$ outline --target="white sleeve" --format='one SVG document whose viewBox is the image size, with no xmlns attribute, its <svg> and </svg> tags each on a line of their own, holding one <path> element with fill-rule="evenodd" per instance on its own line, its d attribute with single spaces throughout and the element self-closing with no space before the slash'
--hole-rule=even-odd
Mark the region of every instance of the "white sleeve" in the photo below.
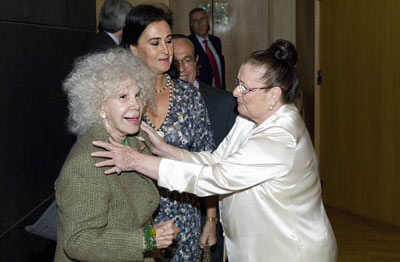
<svg viewBox="0 0 400 262">
<path fill-rule="evenodd" d="M 283 176 L 289 173 L 294 161 L 296 146 L 296 140 L 288 131 L 280 127 L 271 127 L 258 134 L 253 134 L 246 143 L 235 152 L 226 158 L 216 162 L 212 161 L 212 154 L 206 155 L 201 153 L 191 154 L 185 154 L 184 160 L 188 162 L 186 162 L 163 159 L 160 165 L 158 185 L 173 190 L 188 192 L 193 193 L 199 196 L 206 196 L 216 194 L 226 194 L 246 189 L 271 179 Z"/>
</svg>

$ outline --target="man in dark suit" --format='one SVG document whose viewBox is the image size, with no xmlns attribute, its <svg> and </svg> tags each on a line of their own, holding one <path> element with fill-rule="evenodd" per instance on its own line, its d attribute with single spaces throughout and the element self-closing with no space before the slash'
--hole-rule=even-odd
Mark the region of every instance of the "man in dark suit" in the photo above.
<svg viewBox="0 0 400 262">
<path fill-rule="evenodd" d="M 225 64 L 224 57 L 222 54 L 221 41 L 218 37 L 208 34 L 209 30 L 209 20 L 207 14 L 203 8 L 193 8 L 189 14 L 189 24 L 191 32 L 189 38 L 192 42 L 194 46 L 196 54 L 198 54 L 198 64 L 200 67 L 200 73 L 197 78 L 202 82 L 215 87 L 223 89 L 226 89 L 225 76 Z"/>
<path fill-rule="evenodd" d="M 122 28 L 123 28 L 126 16 L 129 12 L 131 10 L 132 6 L 128 1 L 124 0 L 106 0 L 101 7 L 98 20 L 100 21 L 98 26 L 99 32 L 95 35 L 89 39 L 85 49 L 85 53 L 90 53 L 106 51 L 107 49 L 112 48 L 119 46 L 122 40 Z"/>
<path fill-rule="evenodd" d="M 189 82 L 198 87 L 201 94 L 206 105 L 209 117 L 211 122 L 211 126 L 217 147 L 229 132 L 235 121 L 237 114 L 236 110 L 237 104 L 231 93 L 221 89 L 214 88 L 196 79 L 196 66 L 198 58 L 194 51 L 194 47 L 189 38 L 183 35 L 176 34 L 172 36 L 174 52 L 174 61 L 175 65 L 179 70 L 179 79 Z M 213 219 L 205 215 L 204 201 L 214 201 L 216 207 L 216 198 L 209 197 L 201 201 L 202 219 L 202 225 L 203 229 L 201 237 L 201 242 L 205 239 L 211 242 L 216 240 L 212 238 L 218 237 L 216 246 L 211 248 L 211 262 L 219 262 L 223 261 L 223 241 L 221 225 L 218 222 L 217 218 Z M 217 214 L 215 207 L 213 213 Z M 216 232 L 216 235 L 209 232 Z M 209 213 L 209 208 L 206 212 Z"/>
<path fill-rule="evenodd" d="M 237 105 L 236 100 L 230 92 L 223 90 L 214 88 L 204 83 L 200 79 L 196 79 L 196 67 L 199 56 L 195 54 L 194 46 L 185 35 L 175 34 L 173 35 L 174 53 L 174 57 L 177 69 L 179 69 L 179 78 L 193 84 L 198 87 L 201 94 L 206 105 L 211 123 L 212 128 L 215 141 L 217 146 L 221 143 L 225 136 L 228 134 L 234 123 L 237 115 Z"/>
</svg>

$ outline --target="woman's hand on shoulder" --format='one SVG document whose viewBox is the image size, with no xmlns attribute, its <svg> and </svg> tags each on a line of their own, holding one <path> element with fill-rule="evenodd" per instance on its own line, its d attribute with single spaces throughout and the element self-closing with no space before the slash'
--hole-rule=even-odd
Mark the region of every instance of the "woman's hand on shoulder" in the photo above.
<svg viewBox="0 0 400 262">
<path fill-rule="evenodd" d="M 101 141 L 94 141 L 93 144 L 97 147 L 102 148 L 106 151 L 96 151 L 90 154 L 94 157 L 106 158 L 106 160 L 98 162 L 94 165 L 97 167 L 111 167 L 105 171 L 105 174 L 109 174 L 116 173 L 118 174 L 122 171 L 131 171 L 136 170 L 136 165 L 140 156 L 140 153 L 128 146 L 120 144 L 116 142 L 111 138 L 109 138 L 109 143 Z"/>
</svg>

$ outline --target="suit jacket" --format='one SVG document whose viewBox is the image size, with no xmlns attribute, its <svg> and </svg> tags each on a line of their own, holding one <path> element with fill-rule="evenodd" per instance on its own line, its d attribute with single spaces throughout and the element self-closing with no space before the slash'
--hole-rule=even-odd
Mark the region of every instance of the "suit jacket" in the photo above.
<svg viewBox="0 0 400 262">
<path fill-rule="evenodd" d="M 100 160 L 92 158 L 90 153 L 99 149 L 92 146 L 92 141 L 98 140 L 107 141 L 109 135 L 102 126 L 97 126 L 84 135 L 80 137 L 71 150 L 62 168 L 56 192 L 56 200 L 59 221 L 57 235 L 57 245 L 55 257 L 55 261 L 154 261 L 150 258 L 144 258 L 143 251 L 143 226 L 149 220 L 159 204 L 159 196 L 158 191 L 153 181 L 135 172 L 123 172 L 119 175 L 104 175 L 105 168 L 96 168 L 95 163 Z M 129 141 L 130 146 L 140 151 L 140 142 L 132 137 Z M 145 153 L 149 153 L 148 149 L 144 149 Z"/>
<path fill-rule="evenodd" d="M 92 53 L 107 51 L 108 49 L 117 47 L 118 46 L 114 41 L 108 34 L 103 31 L 101 31 L 89 38 L 85 48 L 85 54 Z"/>
<path fill-rule="evenodd" d="M 188 36 L 194 45 L 195 53 L 199 55 L 199 59 L 197 63 L 199 65 L 201 65 L 200 74 L 198 77 L 200 81 L 212 86 L 213 82 L 213 73 L 211 65 L 208 59 L 208 57 L 201 44 L 198 40 L 195 34 L 191 34 Z M 212 35 L 208 35 L 209 39 L 212 43 L 215 48 L 220 60 L 221 64 L 221 88 L 226 90 L 225 75 L 225 64 L 224 57 L 222 53 L 221 40 L 217 37 Z"/>
<path fill-rule="evenodd" d="M 173 190 L 188 192 L 201 196 L 206 196 L 216 194 L 220 195 L 220 210 L 221 220 L 224 230 L 226 248 L 229 262 L 256 261 L 324 262 L 336 262 L 337 250 L 334 234 L 323 206 L 317 159 L 313 146 L 305 125 L 294 104 L 288 104 L 283 106 L 258 126 L 253 122 L 239 116 L 227 137 L 213 153 L 205 152 L 189 152 L 181 149 L 182 162 L 162 158 L 159 170 L 158 185 Z"/>
<path fill-rule="evenodd" d="M 237 104 L 236 100 L 230 92 L 212 87 L 200 81 L 199 82 L 199 90 L 206 105 L 210 121 L 214 139 L 217 147 L 222 141 L 231 129 L 235 121 L 237 114 Z"/>
</svg>

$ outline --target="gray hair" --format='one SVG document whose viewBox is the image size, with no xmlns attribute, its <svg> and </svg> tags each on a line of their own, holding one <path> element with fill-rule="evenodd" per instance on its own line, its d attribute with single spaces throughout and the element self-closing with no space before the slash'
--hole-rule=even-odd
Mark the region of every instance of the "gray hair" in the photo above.
<svg viewBox="0 0 400 262">
<path fill-rule="evenodd" d="M 153 87 L 155 77 L 139 58 L 134 56 L 129 50 L 121 48 L 115 48 L 101 53 L 90 54 L 80 58 L 75 62 L 73 70 L 67 77 L 63 84 L 63 88 L 68 97 L 68 106 L 69 110 L 68 125 L 70 132 L 76 135 L 81 135 L 88 131 L 88 129 L 97 124 L 102 123 L 100 116 L 100 111 L 103 104 L 110 98 L 118 94 L 121 90 L 120 83 L 128 78 L 136 80 L 140 91 L 140 96 L 143 102 L 143 106 L 154 104 Z"/>
<path fill-rule="evenodd" d="M 122 29 L 123 28 L 126 16 L 132 8 L 132 5 L 128 1 L 124 0 L 106 0 L 103 4 L 100 10 L 99 17 L 99 23 L 98 28 L 101 32 L 102 30 L 114 33 Z"/>
</svg>

